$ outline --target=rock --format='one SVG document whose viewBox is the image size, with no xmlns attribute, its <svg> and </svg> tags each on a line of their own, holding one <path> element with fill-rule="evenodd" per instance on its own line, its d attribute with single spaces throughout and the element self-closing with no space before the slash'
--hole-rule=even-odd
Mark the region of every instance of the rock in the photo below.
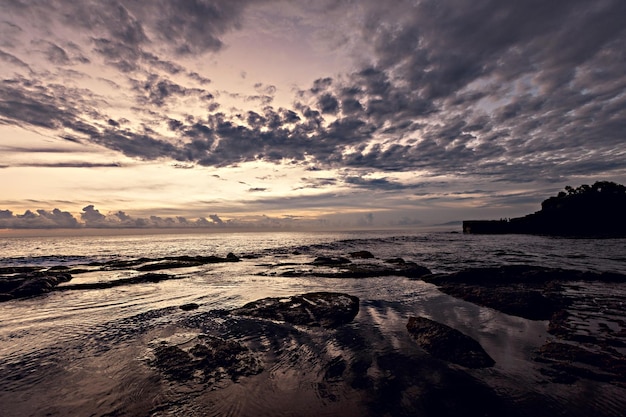
<svg viewBox="0 0 626 417">
<path fill-rule="evenodd" d="M 196 303 L 188 303 L 180 306 L 178 307 L 182 310 L 185 311 L 189 311 L 194 310 L 199 308 L 199 305 Z"/>
<path fill-rule="evenodd" d="M 334 266 L 348 264 L 352 262 L 348 259 L 343 257 L 334 258 L 330 257 L 317 257 L 312 263 L 312 265 L 319 266 Z"/>
<path fill-rule="evenodd" d="M 533 320 L 549 320 L 554 314 L 567 306 L 568 301 L 560 295 L 560 286 L 558 282 L 575 279 L 583 279 L 589 273 L 520 265 L 511 265 L 494 268 L 472 268 L 448 275 L 436 275 L 426 276 L 421 279 L 437 285 L 442 292 L 479 305 L 495 309 L 505 313 Z"/>
<path fill-rule="evenodd" d="M 359 298 L 347 294 L 327 292 L 316 292 L 281 298 L 267 298 L 251 302 L 238 309 L 231 310 L 231 314 L 277 320 L 299 325 L 330 327 L 336 327 L 352 321 L 359 311 Z"/>
<path fill-rule="evenodd" d="M 595 352 L 589 349 L 595 346 L 589 344 L 587 348 L 567 343 L 553 342 L 548 342 L 535 352 L 534 361 L 548 364 L 549 368 L 541 371 L 547 376 L 551 377 L 554 382 L 565 383 L 571 383 L 580 378 L 595 380 L 605 382 L 626 383 L 626 357 L 614 350 L 604 352 L 596 348 Z"/>
<path fill-rule="evenodd" d="M 254 375 L 260 373 L 263 369 L 260 362 L 248 348 L 237 341 L 201 334 L 183 346 L 164 344 L 160 345 L 153 350 L 155 358 L 151 363 L 169 377 L 176 380 L 187 380 L 196 378 L 203 382 L 209 382 L 227 377 L 234 380 L 241 376 Z"/>
<path fill-rule="evenodd" d="M 39 267 L 34 267 L 26 266 L 28 267 L 20 266 L 13 266 L 11 267 L 0 267 L 0 275 L 15 274 L 24 274 L 37 272 L 41 270 L 43 268 Z"/>
<path fill-rule="evenodd" d="M 407 329 L 420 346 L 434 357 L 470 368 L 481 368 L 493 366 L 495 362 L 484 350 L 477 341 L 462 333 L 448 326 L 423 317 L 411 317 L 407 324 Z"/>
<path fill-rule="evenodd" d="M 210 256 L 188 256 L 168 257 L 157 259 L 150 263 L 147 263 L 136 268 L 137 271 L 154 271 L 158 270 L 178 268 L 199 266 L 202 265 L 215 263 L 238 262 L 241 260 L 237 256 L 232 253 L 228 253 L 226 257 Z"/>
<path fill-rule="evenodd" d="M 391 259 L 386 259 L 385 262 L 391 264 L 396 264 L 401 265 L 406 263 L 404 259 L 402 258 L 389 258 Z"/>
<path fill-rule="evenodd" d="M 426 275 L 430 275 L 431 271 L 427 268 L 416 264 L 412 262 L 405 262 L 396 264 L 392 266 L 381 262 L 363 263 L 354 263 L 344 258 L 335 259 L 325 258 L 316 263 L 319 258 L 311 264 L 317 267 L 325 267 L 320 269 L 294 270 L 292 269 L 278 273 L 280 276 L 297 277 L 306 276 L 310 276 L 332 278 L 366 278 L 388 276 L 402 276 L 412 278 L 419 278 Z M 283 264 L 279 266 L 284 266 L 287 264 Z M 348 261 L 345 263 L 341 260 Z M 335 267 L 332 269 L 328 268 Z"/>
<path fill-rule="evenodd" d="M 167 280 L 185 279 L 185 275 L 175 275 L 160 273 L 147 273 L 140 275 L 126 278 L 122 278 L 114 280 L 101 282 L 83 283 L 79 283 L 62 286 L 57 288 L 57 290 L 63 290 L 67 291 L 72 290 L 88 290 L 105 289 L 127 285 L 149 283 L 156 283 Z"/>
<path fill-rule="evenodd" d="M 29 274 L 7 277 L 0 279 L 0 301 L 7 301 L 16 298 L 22 298 L 36 296 L 52 291 L 55 287 L 61 283 L 66 282 L 71 280 L 71 275 L 64 273 L 49 274 L 36 272 Z"/>
<path fill-rule="evenodd" d="M 156 358 L 153 364 L 173 379 L 182 380 L 188 379 L 192 377 L 194 372 L 192 361 L 194 359 L 185 351 L 177 346 L 167 345 L 156 347 L 154 353 Z"/>
<path fill-rule="evenodd" d="M 363 259 L 370 259 L 374 258 L 374 256 L 371 252 L 364 250 L 360 251 L 358 251 L 350 253 L 350 255 L 352 258 Z"/>
</svg>

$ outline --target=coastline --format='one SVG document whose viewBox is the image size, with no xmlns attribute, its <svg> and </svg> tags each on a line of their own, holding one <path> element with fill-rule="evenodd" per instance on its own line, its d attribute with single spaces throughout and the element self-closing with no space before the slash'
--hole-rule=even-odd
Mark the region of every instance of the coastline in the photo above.
<svg viewBox="0 0 626 417">
<path fill-rule="evenodd" d="M 71 274 L 73 279 L 42 295 L 0 303 L 5 320 L 0 325 L 1 402 L 9 405 L 7 416 L 89 414 L 148 415 L 220 413 L 236 410 L 243 416 L 273 413 L 311 415 L 453 415 L 551 415 L 553 411 L 612 417 L 625 405 L 626 387 L 620 372 L 626 339 L 617 330 L 624 318 L 617 307 L 626 300 L 625 284 L 600 273 L 525 267 L 498 267 L 493 264 L 528 264 L 558 254 L 557 263 L 589 265 L 603 263 L 606 269 L 626 270 L 618 252 L 609 254 L 610 242 L 518 236 L 486 237 L 458 234 L 341 234 L 328 241 L 328 235 L 296 235 L 288 243 L 282 233 L 272 247 L 272 234 L 218 235 L 209 247 L 204 236 L 150 236 L 79 240 L 69 252 L 74 257 L 50 257 L 54 248 L 65 247 L 65 241 L 28 239 L 19 242 L 40 246 L 41 257 L 26 258 L 23 265 L 37 263 L 43 272 Z M 488 356 L 479 368 L 461 358 L 478 356 L 476 345 L 469 341 L 463 351 L 438 358 L 430 346 L 465 345 L 454 330 L 476 341 Z M 290 308 L 327 303 L 340 309 L 349 306 L 350 316 L 309 322 L 313 310 L 296 312 Z M 532 313 L 538 298 L 548 299 L 550 316 L 533 317 L 497 306 L 496 301 L 512 307 L 514 299 Z M 330 291 L 345 295 L 333 301 L 313 294 Z M 585 247 L 604 254 L 601 260 L 584 256 Z M 235 247 L 239 262 L 227 262 L 226 251 Z M 439 271 L 430 275 L 417 267 L 425 262 Z M 583 403 L 579 394 L 590 387 L 595 393 Z M 105 250 L 105 256 L 76 256 L 96 250 Z M 446 260 L 457 260 L 452 270 L 445 271 Z M 358 311 L 344 300 L 358 298 Z M 203 352 L 221 352 L 215 362 Z M 469 262 L 482 253 L 480 268 Z M 443 335 L 424 339 L 423 332 Z M 499 278 L 480 281 L 490 273 Z M 618 266 L 611 269 L 607 256 Z M 93 397 L 101 404 L 94 410 Z M 464 291 L 448 294 L 450 288 Z M 37 398 L 27 403 L 19 398 Z"/>
</svg>

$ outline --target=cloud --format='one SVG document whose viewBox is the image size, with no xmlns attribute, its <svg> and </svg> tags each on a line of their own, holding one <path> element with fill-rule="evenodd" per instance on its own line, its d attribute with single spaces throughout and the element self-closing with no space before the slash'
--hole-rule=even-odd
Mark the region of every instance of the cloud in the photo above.
<svg viewBox="0 0 626 417">
<path fill-rule="evenodd" d="M 106 216 L 102 214 L 92 205 L 88 205 L 83 208 L 83 212 L 81 214 L 81 218 L 84 222 L 87 227 L 96 227 L 105 225 Z"/>
<path fill-rule="evenodd" d="M 215 224 L 219 224 L 220 225 L 224 224 L 224 223 L 220 217 L 216 214 L 212 214 L 214 215 L 209 215 L 209 217 Z"/>
<path fill-rule="evenodd" d="M 9 210 L 0 210 L 0 228 L 21 229 L 38 229 L 61 228 L 76 228 L 81 226 L 73 215 L 55 208 L 51 211 L 41 210 L 34 211 L 28 210 L 21 214 L 14 214 Z"/>
<path fill-rule="evenodd" d="M 211 82 L 211 80 L 202 76 L 196 72 L 191 72 L 187 74 L 189 78 L 196 81 L 202 85 L 210 84 Z"/>
<path fill-rule="evenodd" d="M 206 97 L 208 93 L 204 90 L 200 89 L 190 89 L 182 86 L 167 79 L 160 78 L 157 74 L 151 74 L 145 81 L 133 80 L 133 89 L 138 95 L 138 103 L 141 105 L 151 104 L 160 107 L 165 105 L 166 101 L 176 97 L 186 97 L 191 96 Z"/>
<path fill-rule="evenodd" d="M 13 55 L 9 53 L 2 50 L 0 50 L 0 60 L 18 67 L 20 67 L 29 71 L 30 72 L 32 72 L 30 66 L 20 59 Z"/>
<path fill-rule="evenodd" d="M 279 88 L 272 82 L 257 82 L 248 95 L 185 87 L 210 85 L 212 79 L 185 65 L 203 54 L 217 60 L 228 32 L 246 29 L 245 11 L 261 3 L 281 7 L 281 2 L 194 0 L 179 2 L 174 0 L 91 2 L 21 0 L 5 4 L 16 17 L 32 16 L 37 26 L 50 31 L 60 22 L 80 38 L 73 43 L 55 38 L 35 43 L 49 63 L 59 66 L 104 62 L 117 72 L 117 88 L 134 97 L 133 123 L 123 123 L 108 113 L 107 100 L 92 92 L 31 76 L 33 65 L 19 45 L 23 32 L 17 23 L 4 23 L 0 29 L 11 35 L 2 45 L 0 59 L 26 74 L 5 79 L 0 87 L 0 123 L 51 129 L 67 140 L 88 141 L 142 160 L 168 159 L 184 166 L 222 167 L 257 161 L 279 164 L 307 164 L 326 169 L 343 169 L 379 173 L 379 179 L 343 178 L 352 187 L 402 191 L 403 185 L 387 179 L 388 172 L 418 171 L 429 176 L 444 175 L 516 183 L 623 172 L 623 146 L 626 127 L 626 55 L 622 52 L 626 37 L 622 16 L 626 15 L 626 3 L 620 0 L 507 2 L 487 0 L 474 4 L 459 0 L 375 1 L 323 3 L 319 8 L 297 2 L 290 5 L 305 14 L 306 22 L 335 30 L 325 38 L 338 34 L 355 59 L 350 73 L 321 75 L 309 85 L 297 87 L 292 106 L 274 107 Z M 179 108 L 181 101 L 193 98 L 201 107 L 192 116 Z M 252 108 L 228 112 L 230 98 L 236 98 Z M 304 187 L 331 186 L 314 180 Z"/>
<path fill-rule="evenodd" d="M 16 167 L 22 167 L 45 168 L 117 168 L 123 166 L 119 163 L 101 163 L 79 162 L 60 162 L 56 163 L 31 163 L 15 164 L 11 166 Z"/>
<path fill-rule="evenodd" d="M 348 176 L 343 180 L 348 184 L 360 187 L 361 188 L 371 189 L 394 190 L 401 190 L 409 188 L 412 188 L 411 185 L 405 185 L 398 182 L 388 180 L 387 178 L 366 178 L 355 176 Z"/>
</svg>

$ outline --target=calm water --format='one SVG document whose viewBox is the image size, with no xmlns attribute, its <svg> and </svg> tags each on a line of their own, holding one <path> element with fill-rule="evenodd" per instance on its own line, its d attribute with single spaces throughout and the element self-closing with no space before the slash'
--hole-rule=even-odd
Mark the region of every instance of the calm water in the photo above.
<svg viewBox="0 0 626 417">
<path fill-rule="evenodd" d="M 486 236 L 445 233 L 404 233 L 392 232 L 302 233 L 260 233 L 41 238 L 10 238 L 0 240 L 0 266 L 81 266 L 91 262 L 186 255 L 225 255 L 230 252 L 247 257 L 238 263 L 214 264 L 168 271 L 184 279 L 98 290 L 62 291 L 35 298 L 0 303 L 0 416 L 92 415 L 334 415 L 352 410 L 353 415 L 402 415 L 406 409 L 365 409 L 366 394 L 323 378 L 325 363 L 339 356 L 349 361 L 362 356 L 399 355 L 404 358 L 419 358 L 424 355 L 407 336 L 404 326 L 409 316 L 423 315 L 445 323 L 477 339 L 496 361 L 494 369 L 471 371 L 472 377 L 515 400 L 530 415 L 541 415 L 532 405 L 535 397 L 540 397 L 546 411 L 556 411 L 570 415 L 618 415 L 626 408 L 625 391 L 612 385 L 555 387 L 547 384 L 532 359 L 532 352 L 550 338 L 546 323 L 516 318 L 449 297 L 423 281 L 394 277 L 361 279 L 287 278 L 271 276 L 272 265 L 289 263 L 306 264 L 318 256 L 341 256 L 357 250 L 370 250 L 378 259 L 400 257 L 428 267 L 434 272 L 451 272 L 469 267 L 526 264 L 583 270 L 626 273 L 626 240 L 561 239 L 531 236 Z M 217 331 L 253 345 L 266 346 L 266 337 L 209 318 L 213 310 L 234 308 L 259 298 L 291 295 L 320 290 L 345 292 L 360 297 L 362 307 L 355 321 L 339 333 L 302 330 L 280 342 L 292 346 L 272 355 L 267 369 L 262 374 L 218 387 L 180 386 L 159 378 L 148 364 L 152 348 L 158 341 L 189 337 L 202 331 Z M 136 270 L 110 270 L 75 275 L 71 283 L 104 281 L 133 276 Z M 370 376 L 378 381 L 391 371 L 379 365 Z M 177 306 L 191 302 L 201 305 L 195 312 L 182 312 Z M 579 396 L 592 390 L 583 404 Z M 623 286 L 597 291 L 622 291 Z"/>
</svg>

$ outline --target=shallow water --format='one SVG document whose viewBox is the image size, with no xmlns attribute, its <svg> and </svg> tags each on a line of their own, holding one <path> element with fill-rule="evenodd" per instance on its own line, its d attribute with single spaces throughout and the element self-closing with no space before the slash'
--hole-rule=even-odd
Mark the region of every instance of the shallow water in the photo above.
<svg viewBox="0 0 626 417">
<path fill-rule="evenodd" d="M 305 265 L 317 256 L 344 256 L 355 250 L 369 250 L 379 259 L 401 257 L 442 273 L 469 267 L 526 264 L 596 271 L 626 272 L 626 240 L 559 239 L 531 236 L 483 236 L 441 233 L 362 232 L 358 233 L 304 233 L 195 235 L 1 239 L 3 250 L 0 266 L 77 266 L 95 262 L 187 255 L 251 255 L 237 263 L 212 264 L 166 271 L 183 279 L 94 290 L 56 291 L 43 296 L 0 303 L 0 402 L 3 416 L 84 415 L 416 415 L 445 415 L 446 399 L 482 410 L 471 398 L 452 393 L 449 387 L 474 386 L 477 395 L 500 397 L 520 415 L 594 415 L 619 416 L 626 407 L 626 389 L 613 384 L 582 380 L 570 385 L 550 383 L 531 356 L 549 338 L 546 322 L 520 319 L 447 296 L 428 283 L 401 277 L 346 279 L 271 276 L 275 264 Z M 200 332 L 238 339 L 255 352 L 265 365 L 265 371 L 256 375 L 207 383 L 170 381 L 149 365 L 153 347 L 163 340 L 183 340 Z M 335 330 L 313 329 L 218 316 L 214 311 L 239 307 L 247 302 L 266 297 L 280 297 L 320 290 L 343 292 L 360 297 L 360 312 L 352 323 Z M 473 371 L 431 359 L 408 335 L 405 326 L 409 316 L 421 315 L 448 325 L 476 339 L 497 362 L 494 368 Z M 122 269 L 75 274 L 70 284 L 112 280 L 132 276 L 138 272 Z M 614 305 L 624 299 L 624 285 L 614 283 L 609 298 L 600 287 L 589 287 L 592 300 L 608 300 Z M 623 306 L 607 315 L 613 327 L 624 324 Z M 199 304 L 199 309 L 186 313 L 177 307 L 192 302 Z M 593 327 L 598 325 L 584 316 L 581 320 Z M 572 287 L 571 291 L 586 291 L 584 287 Z"/>
</svg>

